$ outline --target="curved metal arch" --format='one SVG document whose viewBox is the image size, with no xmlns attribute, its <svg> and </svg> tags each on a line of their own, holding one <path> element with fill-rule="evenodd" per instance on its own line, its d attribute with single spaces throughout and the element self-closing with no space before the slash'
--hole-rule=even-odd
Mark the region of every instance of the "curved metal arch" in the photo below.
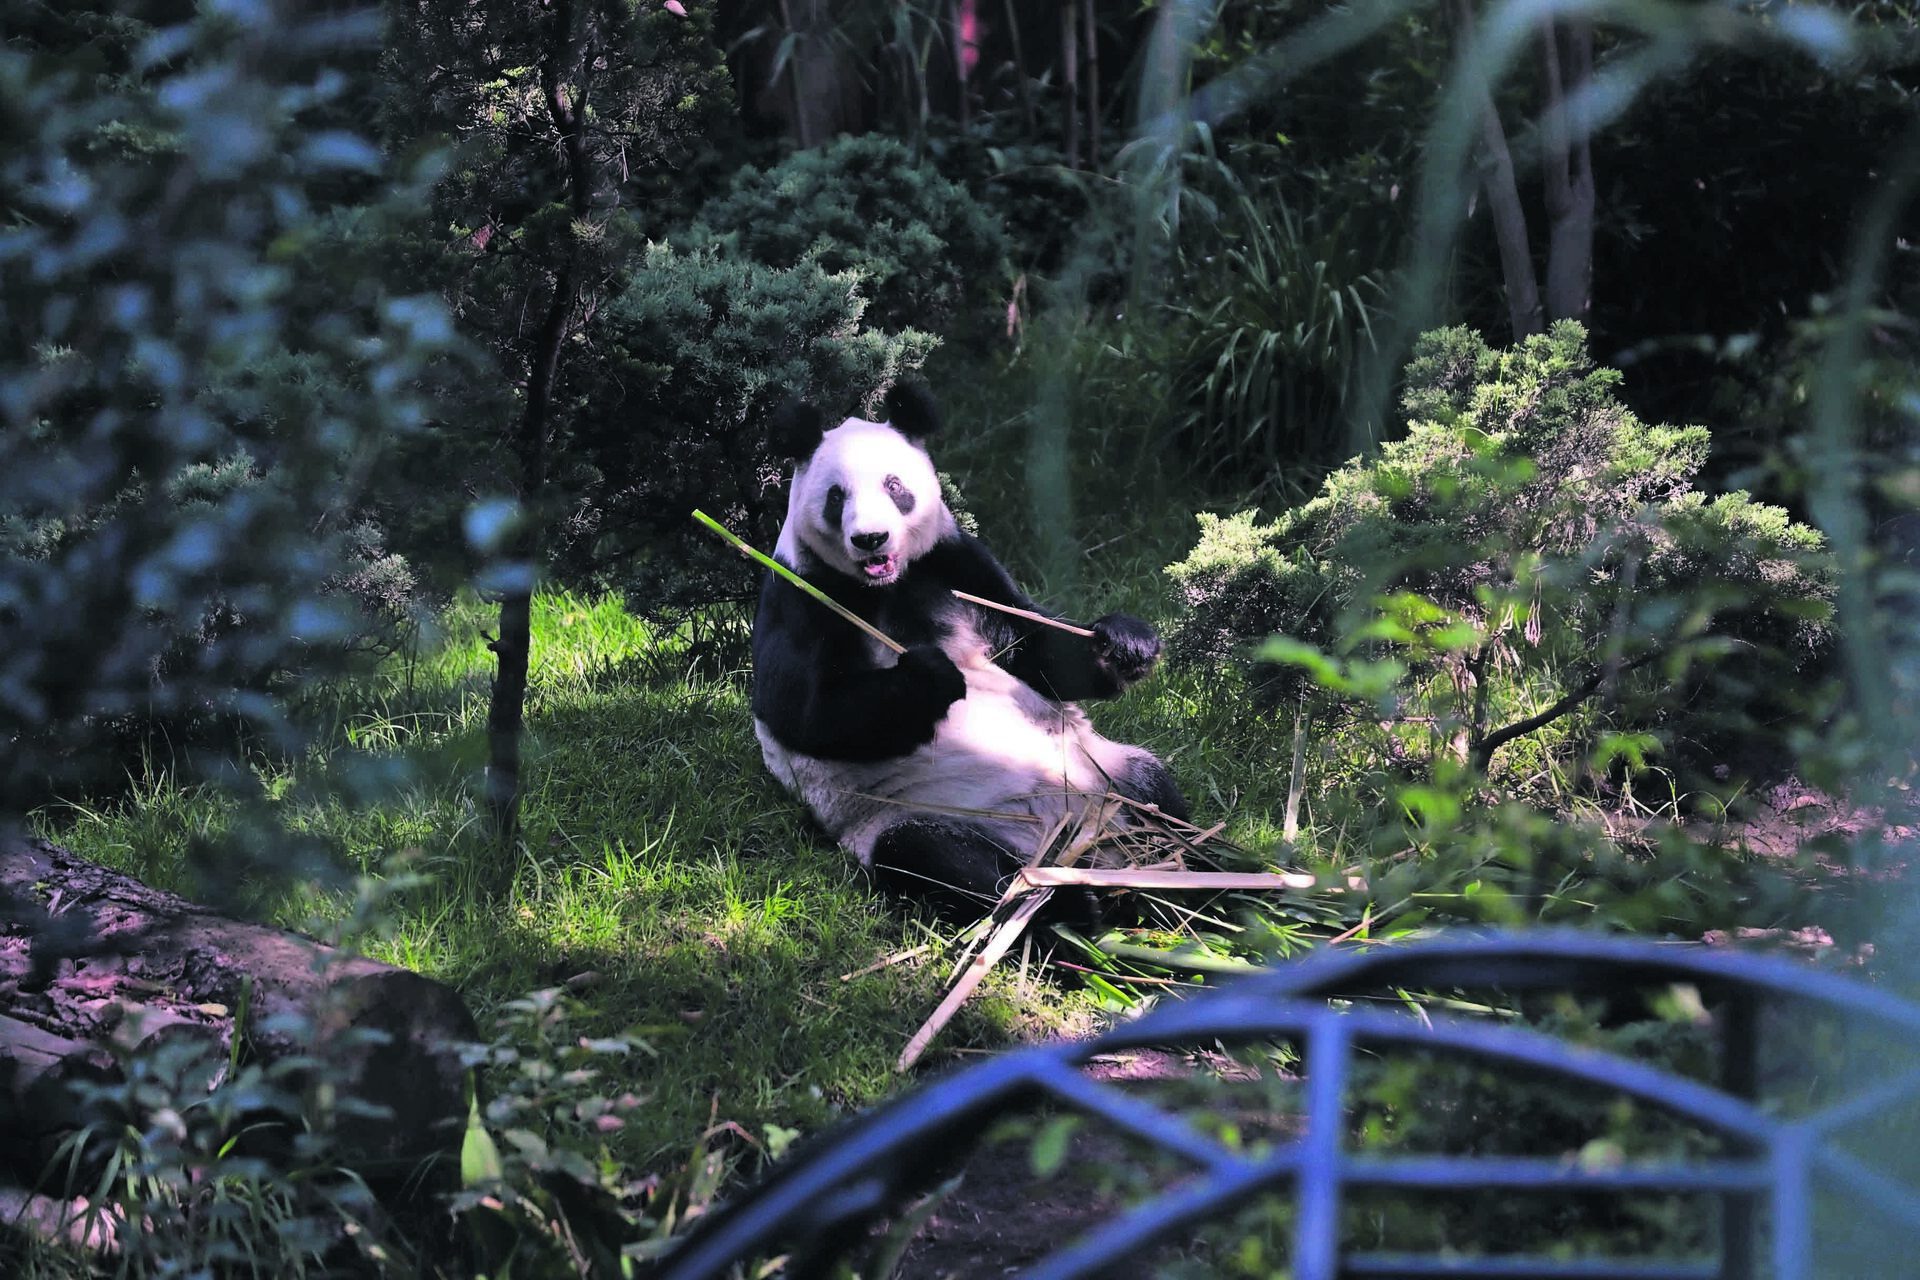
<svg viewBox="0 0 1920 1280">
<path fill-rule="evenodd" d="M 1920 1007 L 1857 983 L 1775 959 L 1637 941 L 1541 933 L 1442 940 L 1370 951 L 1320 954 L 1157 1011 L 1090 1042 L 1025 1050 L 973 1067 L 909 1094 L 823 1138 L 701 1224 L 653 1273 L 662 1280 L 704 1280 L 745 1257 L 794 1249 L 789 1275 L 812 1275 L 975 1144 L 996 1117 L 1055 1101 L 1094 1116 L 1199 1168 L 1189 1180 L 1109 1220 L 1024 1274 L 1051 1280 L 1115 1273 L 1151 1246 L 1281 1186 L 1291 1186 L 1298 1199 L 1292 1267 L 1299 1280 L 1333 1280 L 1337 1276 L 1517 1276 L 1699 1280 L 1753 1275 L 1757 1202 L 1771 1204 L 1773 1276 L 1793 1280 L 1812 1275 L 1812 1184 L 1816 1174 L 1920 1235 L 1920 1195 L 1821 1141 L 1834 1130 L 1920 1091 L 1920 1069 L 1906 1071 L 1808 1117 L 1782 1121 L 1751 1103 L 1759 1001 L 1771 998 L 1807 1001 L 1874 1022 L 1920 1044 Z M 1724 1139 L 1732 1155 L 1588 1172 L 1538 1158 L 1360 1155 L 1343 1150 L 1344 1095 L 1354 1046 L 1390 1044 L 1437 1051 L 1588 1083 L 1653 1105 Z M 1565 1262 L 1539 1258 L 1340 1254 L 1339 1208 L 1344 1190 L 1364 1187 L 1573 1189 L 1600 1192 L 1667 1190 L 1716 1195 L 1724 1205 L 1719 1258 Z M 1327 997 L 1402 986 L 1611 991 L 1674 982 L 1693 982 L 1723 1008 L 1723 1081 L 1719 1088 L 1528 1030 L 1445 1018 L 1428 1022 L 1375 1010 L 1330 1011 Z M 1084 1076 L 1077 1069 L 1099 1054 L 1142 1047 L 1274 1038 L 1305 1042 L 1306 1136 L 1256 1159 L 1236 1153 L 1162 1107 Z"/>
</svg>

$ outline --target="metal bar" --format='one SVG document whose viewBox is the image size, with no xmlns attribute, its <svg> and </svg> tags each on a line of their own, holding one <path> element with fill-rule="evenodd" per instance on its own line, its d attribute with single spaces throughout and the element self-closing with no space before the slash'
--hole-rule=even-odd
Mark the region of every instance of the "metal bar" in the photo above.
<svg viewBox="0 0 1920 1280">
<path fill-rule="evenodd" d="M 1365 987 L 1502 987 L 1515 990 L 1614 988 L 1670 982 L 1708 982 L 1730 992 L 1742 990 L 1817 1001 L 1891 1025 L 1920 1041 L 1920 1006 L 1867 984 L 1780 958 L 1684 943 L 1658 943 L 1557 930 L 1535 930 L 1519 936 L 1448 937 L 1407 946 L 1382 946 L 1321 952 L 1276 969 L 1256 981 L 1265 997 L 1339 994 Z"/>
<path fill-rule="evenodd" d="M 1035 1073 L 1036 1080 L 1062 1101 L 1105 1120 L 1110 1124 L 1207 1169 L 1244 1169 L 1249 1163 L 1186 1122 L 1125 1093 L 1089 1079 L 1066 1064 L 1054 1063 Z"/>
<path fill-rule="evenodd" d="M 1532 933 L 1518 938 L 1450 939 L 1332 954 L 1237 981 L 1227 989 L 1160 1009 L 1091 1043 L 1026 1050 L 956 1074 L 863 1117 L 695 1224 L 687 1239 L 648 1274 L 656 1280 L 718 1280 L 740 1258 L 784 1250 L 824 1266 L 927 1181 L 935 1163 L 962 1158 L 994 1119 L 1058 1100 L 1202 1168 L 1201 1172 L 1098 1228 L 1024 1273 L 1039 1280 L 1139 1273 L 1142 1251 L 1268 1193 L 1294 1191 L 1299 1208 L 1292 1271 L 1298 1278 L 1566 1277 L 1572 1280 L 1748 1280 L 1764 1269 L 1771 1280 L 1811 1280 L 1816 1185 L 1920 1235 L 1920 1198 L 1912 1187 L 1821 1140 L 1844 1126 L 1863 1124 L 1920 1090 L 1920 1071 L 1902 1071 L 1795 1122 L 1776 1119 L 1758 1104 L 1760 1001 L 1775 997 L 1818 1003 L 1830 1014 L 1873 1022 L 1906 1044 L 1920 1044 L 1920 1006 L 1848 979 L 1767 957 L 1583 935 Z M 1446 1054 L 1636 1099 L 1720 1138 L 1733 1155 L 1590 1171 L 1549 1158 L 1344 1153 L 1346 1076 L 1357 1045 Z M 1361 1187 L 1441 1192 L 1673 1193 L 1717 1197 L 1722 1205 L 1718 1259 L 1359 1254 L 1340 1259 L 1341 1196 Z M 1520 1028 L 1442 1017 L 1429 1024 L 1377 1009 L 1329 1010 L 1327 997 L 1400 987 L 1604 990 L 1668 982 L 1696 983 L 1721 1022 L 1720 1089 Z M 1307 1056 L 1306 1136 L 1260 1158 L 1246 1158 L 1186 1123 L 1179 1111 L 1083 1077 L 1076 1069 L 1092 1056 L 1134 1047 L 1269 1040 L 1300 1042 Z M 1761 1261 L 1760 1196 L 1768 1196 L 1771 1258 Z"/>
<path fill-rule="evenodd" d="M 1444 1277 L 1448 1280 L 1621 1280 L 1713 1280 L 1719 1273 L 1714 1262 L 1651 1262 L 1609 1259 L 1567 1260 L 1519 1255 L 1461 1258 L 1437 1258 L 1413 1255 L 1361 1254 L 1347 1259 L 1340 1276 L 1373 1280 L 1426 1280 L 1430 1277 Z"/>
<path fill-rule="evenodd" d="M 1920 1092 L 1920 1068 L 1868 1087 L 1847 1100 L 1797 1122 L 1796 1126 L 1821 1137 L 1829 1136 L 1839 1129 L 1859 1121 L 1881 1116 L 1905 1102 L 1907 1095 Z"/>
<path fill-rule="evenodd" d="M 1020 1271 L 1021 1280 L 1079 1280 L 1125 1267 L 1125 1274 L 1136 1274 L 1142 1251 L 1182 1231 L 1231 1211 L 1246 1199 L 1293 1176 L 1298 1170 L 1298 1148 L 1290 1147 L 1265 1160 L 1201 1176 L 1136 1209 L 1104 1223 L 1081 1240 Z"/>
<path fill-rule="evenodd" d="M 1065 1046 L 1047 1046 L 985 1064 L 861 1119 L 814 1155 L 777 1169 L 772 1177 L 748 1195 L 721 1207 L 678 1248 L 659 1261 L 653 1275 L 660 1280 L 695 1280 L 726 1275 L 736 1260 L 760 1249 L 767 1241 L 791 1237 L 798 1227 L 819 1225 L 821 1208 L 841 1185 L 872 1176 L 903 1150 L 953 1131 L 985 1131 L 987 1118 L 1003 1113 L 1035 1092 L 1034 1073 L 1046 1062 L 1066 1055 Z"/>
<path fill-rule="evenodd" d="M 1614 1192 L 1637 1190 L 1659 1190 L 1708 1193 L 1730 1189 L 1763 1193 L 1771 1185 L 1772 1167 L 1763 1160 L 1646 1164 L 1591 1171 L 1550 1158 L 1444 1156 L 1382 1157 L 1351 1156 L 1343 1162 L 1343 1181 L 1355 1186 L 1442 1189 L 1477 1189 L 1500 1188 L 1547 1191 Z"/>
<path fill-rule="evenodd" d="M 1266 999 L 1259 994 L 1264 977 L 1243 978 L 1217 996 L 1156 1010 L 1155 1016 L 1129 1025 L 1082 1047 L 1078 1057 L 1176 1042 L 1242 1042 L 1301 1034 L 1320 1019 L 1337 1016 L 1356 1043 L 1392 1043 L 1498 1060 L 1592 1083 L 1602 1089 L 1639 1099 L 1753 1147 L 1767 1144 L 1782 1125 L 1756 1107 L 1707 1085 L 1522 1028 L 1437 1017 L 1429 1024 L 1374 1010 L 1351 1010 L 1333 1016 L 1320 1002 Z"/>
<path fill-rule="evenodd" d="M 1749 988 L 1731 990 L 1718 1013 L 1721 1057 L 1721 1087 L 1732 1096 L 1750 1102 L 1758 1098 L 1758 999 Z M 1729 1193 L 1721 1198 L 1721 1259 L 1717 1280 L 1752 1280 L 1756 1259 L 1757 1198 L 1750 1194 Z"/>
<path fill-rule="evenodd" d="M 1346 1120 L 1344 1097 L 1351 1042 L 1345 1020 L 1337 1016 L 1321 1016 L 1310 1029 L 1306 1055 L 1307 1083 L 1307 1131 L 1302 1143 L 1296 1196 L 1298 1202 L 1292 1270 L 1297 1280 L 1336 1280 L 1339 1272 L 1342 1141 Z"/>
<path fill-rule="evenodd" d="M 1805 1131 L 1796 1127 L 1782 1134 L 1773 1146 L 1774 1182 L 1772 1205 L 1774 1260 L 1773 1271 L 1775 1280 L 1812 1280 L 1812 1215 L 1813 1203 L 1810 1173 L 1811 1138 Z"/>
<path fill-rule="evenodd" d="M 1815 1165 L 1845 1184 L 1844 1189 L 1913 1233 L 1920 1236 L 1920 1200 L 1916 1200 L 1914 1189 L 1871 1168 L 1855 1156 L 1823 1145 L 1813 1151 L 1811 1158 Z"/>
</svg>

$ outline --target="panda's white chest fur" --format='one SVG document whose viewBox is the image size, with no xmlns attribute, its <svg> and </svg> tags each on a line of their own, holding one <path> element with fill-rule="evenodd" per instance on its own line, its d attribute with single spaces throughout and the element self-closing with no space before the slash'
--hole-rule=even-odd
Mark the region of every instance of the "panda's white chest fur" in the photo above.
<svg viewBox="0 0 1920 1280">
<path fill-rule="evenodd" d="M 1085 753 L 1080 737 L 1093 733 L 1085 715 L 1076 705 L 1053 702 L 995 663 L 988 643 L 974 628 L 970 609 L 958 605 L 943 620 L 946 630 L 940 645 L 967 681 L 967 697 L 953 705 L 937 727 L 933 747 L 943 745 L 977 751 L 989 743 L 1026 767 L 1057 771 L 1070 783 L 1082 772 L 1071 763 Z"/>
<path fill-rule="evenodd" d="M 865 863 L 876 839 L 891 824 L 917 816 L 960 815 L 995 832 L 1011 851 L 1029 851 L 1065 812 L 1083 807 L 1086 795 L 1103 795 L 1144 751 L 1100 737 L 1078 705 L 1053 702 L 995 663 L 987 643 L 974 627 L 970 608 L 958 603 L 943 613 L 941 646 L 966 680 L 967 693 L 936 726 L 933 740 L 903 757 L 875 762 L 828 761 L 783 749 L 763 725 L 756 725 L 770 771 L 811 807 L 824 826 Z M 875 666 L 894 666 L 896 655 L 871 641 Z"/>
</svg>

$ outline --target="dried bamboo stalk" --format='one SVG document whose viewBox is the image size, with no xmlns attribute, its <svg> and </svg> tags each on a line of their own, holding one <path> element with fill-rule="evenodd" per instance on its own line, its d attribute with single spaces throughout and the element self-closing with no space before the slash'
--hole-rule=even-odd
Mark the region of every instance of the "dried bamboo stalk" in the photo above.
<svg viewBox="0 0 1920 1280">
<path fill-rule="evenodd" d="M 1305 890 L 1339 887 L 1324 885 L 1309 873 L 1244 873 L 1205 871 L 1178 871 L 1139 869 L 1089 869 L 1066 867 L 1027 867 L 1017 873 L 1015 879 L 1034 887 L 1080 886 L 1154 889 L 1282 889 Z M 1366 882 L 1362 877 L 1348 876 L 1346 889 L 1365 892 Z"/>
<path fill-rule="evenodd" d="M 941 1004 L 910 1040 L 896 1064 L 896 1072 L 905 1073 L 916 1063 L 933 1039 L 970 996 L 992 967 L 1008 950 L 1034 916 L 1052 895 L 1051 888 L 1021 888 L 1024 898 L 998 927 L 986 946 L 974 957 L 959 981 Z M 1010 887 L 1009 897 L 1016 891 Z"/>
<path fill-rule="evenodd" d="M 1018 617 L 1043 624 L 1082 637 L 1090 638 L 1094 635 L 1093 631 L 1032 611 L 1004 604 L 959 590 L 950 588 L 951 594 L 962 600 Z"/>
</svg>

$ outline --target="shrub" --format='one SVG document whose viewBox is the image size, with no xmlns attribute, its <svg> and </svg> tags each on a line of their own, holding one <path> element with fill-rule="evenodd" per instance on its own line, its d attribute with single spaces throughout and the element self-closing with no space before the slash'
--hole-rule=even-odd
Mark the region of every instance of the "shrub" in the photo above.
<svg viewBox="0 0 1920 1280">
<path fill-rule="evenodd" d="M 568 581 L 621 590 L 635 609 L 654 611 L 751 598 L 759 576 L 746 561 L 691 523 L 690 511 L 700 507 L 762 547 L 771 546 L 785 512 L 780 497 L 781 460 L 768 454 L 763 421 L 787 395 L 798 395 L 832 410 L 870 407 L 896 378 L 920 366 L 936 341 L 921 331 L 883 332 L 862 323 L 867 306 L 854 270 L 830 273 L 812 257 L 783 269 L 722 255 L 715 247 L 685 251 L 653 244 L 603 318 L 600 355 L 579 395 L 566 457 L 576 460 L 558 482 L 569 489 L 571 505 L 555 541 L 555 568 Z"/>
<path fill-rule="evenodd" d="M 843 138 L 821 149 L 797 152 L 767 171 L 742 169 L 729 192 L 706 205 L 701 221 L 736 254 L 769 267 L 788 268 L 812 261 L 829 274 L 856 271 L 871 302 L 870 323 L 882 329 L 923 328 L 939 331 L 965 304 L 979 300 L 981 285 L 998 277 L 994 267 L 1006 254 L 1006 241 L 995 220 L 961 186 L 916 163 L 905 145 L 882 134 Z"/>
<path fill-rule="evenodd" d="M 1764 691 L 1767 673 L 1804 669 L 1828 647 L 1832 574 L 1819 533 L 1738 492 L 1709 499 L 1690 488 L 1710 443 L 1705 429 L 1643 425 L 1614 399 L 1618 373 L 1592 366 L 1580 326 L 1567 321 L 1507 351 L 1493 351 L 1465 328 L 1424 335 L 1407 371 L 1408 437 L 1334 472 L 1315 499 L 1263 525 L 1252 513 L 1202 518 L 1201 544 L 1170 571 L 1183 609 L 1169 645 L 1180 660 L 1218 666 L 1242 659 L 1263 638 L 1283 633 L 1291 639 L 1266 646 L 1257 680 L 1267 700 L 1305 692 L 1304 673 L 1318 670 L 1338 692 L 1334 702 L 1371 702 L 1389 723 L 1423 725 L 1459 761 L 1485 771 L 1497 748 L 1564 716 L 1604 691 L 1639 730 L 1675 724 L 1684 703 L 1715 704 L 1711 683 L 1736 665 L 1709 661 L 1737 652 L 1747 690 Z M 1365 660 L 1338 670 L 1321 648 Z M 1635 682 L 1653 698 L 1637 708 L 1626 702 Z"/>
</svg>

